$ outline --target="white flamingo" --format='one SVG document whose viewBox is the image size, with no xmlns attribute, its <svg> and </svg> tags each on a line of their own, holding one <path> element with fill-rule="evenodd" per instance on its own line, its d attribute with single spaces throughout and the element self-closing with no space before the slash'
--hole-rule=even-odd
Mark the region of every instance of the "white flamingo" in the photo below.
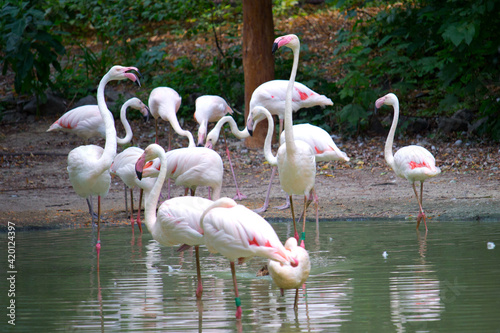
<svg viewBox="0 0 500 333">
<path fill-rule="evenodd" d="M 50 126 L 47 132 L 52 131 L 63 131 L 73 133 L 87 141 L 90 137 L 100 137 L 105 138 L 105 126 L 98 105 L 84 105 L 70 110 L 64 114 Z M 126 117 L 128 107 L 139 110 L 144 117 L 149 117 L 149 109 L 140 99 L 133 97 L 125 102 L 121 108 L 120 115 L 120 119 L 124 127 L 126 134 L 124 138 L 117 138 L 117 143 L 121 145 L 127 144 L 131 141 L 133 134 L 131 127 Z"/>
<path fill-rule="evenodd" d="M 162 187 L 167 174 L 168 164 L 168 159 L 167 155 L 162 147 L 156 144 L 151 144 L 145 150 L 136 163 L 135 168 L 139 179 L 141 179 L 145 163 L 154 159 L 158 158 L 163 165 L 167 165 L 167 168 L 161 169 L 151 190 L 146 190 L 145 219 L 146 225 L 153 238 L 161 244 L 165 246 L 186 245 L 195 247 L 196 261 L 198 284 L 196 292 L 197 298 L 201 298 L 203 289 L 202 287 L 200 266 L 199 259 L 199 245 L 204 244 L 204 240 L 203 231 L 200 226 L 200 220 L 203 213 L 213 202 L 210 200 L 198 197 L 179 197 L 165 200 L 156 211 L 157 204 Z M 187 247 L 183 246 L 180 248 L 184 249 Z"/>
<path fill-rule="evenodd" d="M 222 97 L 213 95 L 204 95 L 197 98 L 195 102 L 195 110 L 194 119 L 199 123 L 198 134 L 198 146 L 203 146 L 207 135 L 208 122 L 217 122 L 227 114 L 233 114 L 233 110 Z M 224 133 L 224 140 L 226 148 L 226 155 L 227 155 L 236 189 L 236 194 L 234 198 L 236 200 L 241 200 L 247 198 L 239 189 L 236 177 L 231 159 L 227 141 Z M 207 147 L 212 149 L 213 146 Z M 230 116 L 226 116 L 231 118 Z"/>
<path fill-rule="evenodd" d="M 136 147 L 130 147 L 116 155 L 110 168 L 110 172 L 120 177 L 124 183 L 126 187 L 128 187 L 130 191 L 130 219 L 132 228 L 134 227 L 133 206 L 133 189 L 138 186 L 140 189 L 139 205 L 137 215 L 137 224 L 142 234 L 141 220 L 140 216 L 144 190 L 149 191 L 154 184 L 155 180 L 152 178 L 146 178 L 141 180 L 136 177 L 135 165 L 139 157 L 144 153 L 143 149 Z"/>
<path fill-rule="evenodd" d="M 205 244 L 210 252 L 215 253 L 220 253 L 231 261 L 230 263 L 234 286 L 236 306 L 236 318 L 241 318 L 242 311 L 237 284 L 235 270 L 235 260 L 241 262 L 246 259 L 256 256 L 267 258 L 271 260 L 277 261 L 284 265 L 291 265 L 295 266 L 299 265 L 299 261 L 291 256 L 291 253 L 285 249 L 271 225 L 259 215 L 242 205 L 238 205 L 235 201 L 229 198 L 221 198 L 208 207 L 202 215 L 200 224 L 204 233 Z"/>
<path fill-rule="evenodd" d="M 155 120 L 156 143 L 158 143 L 158 117 L 169 122 L 176 133 L 189 139 L 189 147 L 196 147 L 192 133 L 182 129 L 179 123 L 176 115 L 181 104 L 181 98 L 175 90 L 169 87 L 157 87 L 151 91 L 148 102 L 151 114 Z M 170 150 L 171 132 L 169 130 L 169 141 L 168 150 Z"/>
<path fill-rule="evenodd" d="M 68 153 L 68 170 L 70 181 L 76 193 L 81 197 L 86 198 L 93 221 L 94 214 L 91 203 L 91 195 L 98 195 L 98 201 L 97 243 L 96 246 L 98 256 L 101 248 L 100 239 L 100 226 L 101 196 L 105 196 L 109 190 L 111 180 L 109 169 L 116 154 L 117 145 L 116 142 L 116 131 L 113 118 L 105 103 L 104 90 L 106 85 L 109 81 L 129 79 L 140 84 L 138 78 L 135 74 L 127 72 L 131 70 L 138 72 L 137 68 L 131 67 L 113 66 L 101 80 L 98 87 L 97 95 L 98 105 L 106 130 L 106 142 L 104 148 L 94 145 L 79 146 Z"/>
<path fill-rule="evenodd" d="M 298 246 L 296 238 L 292 237 L 285 242 L 285 249 L 290 252 L 290 256 L 294 258 L 298 261 L 298 265 L 294 267 L 290 265 L 284 265 L 271 259 L 268 264 L 268 270 L 274 282 L 281 290 L 282 296 L 284 293 L 283 289 L 296 289 L 294 308 L 298 308 L 298 299 L 299 289 L 306 281 L 309 276 L 311 266 L 308 252 L 302 247 Z"/>
<path fill-rule="evenodd" d="M 223 165 L 222 160 L 219 154 L 211 149 L 203 147 L 194 147 L 192 148 L 182 148 L 171 150 L 166 153 L 168 164 L 166 178 L 174 180 L 176 185 L 183 186 L 187 194 L 188 189 L 192 190 L 190 195 L 194 196 L 197 186 L 207 186 L 212 189 L 212 193 L 209 197 L 215 200 L 220 198 L 223 178 Z M 157 177 L 161 168 L 161 161 L 157 158 L 145 164 L 143 172 L 143 177 Z"/>
<path fill-rule="evenodd" d="M 435 158 L 428 150 L 420 146 L 414 145 L 406 146 L 401 148 L 393 155 L 392 150 L 393 142 L 399 116 L 399 102 L 397 97 L 394 93 L 390 93 L 378 99 L 375 104 L 376 108 L 380 108 L 384 105 L 391 105 L 394 110 L 393 120 L 386 142 L 384 151 L 385 159 L 388 165 L 393 169 L 397 176 L 406 179 L 411 183 L 419 205 L 419 213 L 417 219 L 417 230 L 422 218 L 427 232 L 426 217 L 422 206 L 423 190 L 423 184 L 426 179 L 437 175 L 441 172 L 440 168 L 435 166 Z M 415 181 L 420 181 L 420 197 L 418 194 L 415 185 Z"/>
</svg>

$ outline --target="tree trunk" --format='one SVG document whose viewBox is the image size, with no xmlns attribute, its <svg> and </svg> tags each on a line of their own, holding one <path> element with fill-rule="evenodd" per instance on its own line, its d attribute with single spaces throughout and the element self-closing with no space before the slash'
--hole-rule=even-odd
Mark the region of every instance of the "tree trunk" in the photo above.
<svg viewBox="0 0 500 333">
<path fill-rule="evenodd" d="M 274 79 L 274 58 L 271 51 L 274 38 L 274 28 L 272 12 L 272 0 L 243 0 L 243 58 L 245 93 L 245 120 L 248 116 L 249 110 L 249 103 L 253 92 L 260 84 Z M 267 131 L 267 120 L 262 122 L 255 131 L 252 137 L 246 139 L 245 143 L 248 148 L 262 148 L 264 143 Z"/>
</svg>

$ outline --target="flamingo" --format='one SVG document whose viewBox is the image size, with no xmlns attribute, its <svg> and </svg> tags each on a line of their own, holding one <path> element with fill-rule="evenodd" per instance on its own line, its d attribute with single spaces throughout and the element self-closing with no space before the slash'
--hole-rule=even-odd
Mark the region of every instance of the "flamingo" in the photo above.
<svg viewBox="0 0 500 333">
<path fill-rule="evenodd" d="M 320 127 L 309 124 L 292 125 L 294 138 L 308 143 L 315 150 L 315 158 L 316 162 L 324 161 L 343 160 L 347 162 L 350 160 L 344 152 L 340 151 L 328 133 Z M 247 125 L 248 130 L 252 135 L 254 129 L 261 120 L 265 118 L 268 120 L 268 133 L 265 140 L 264 151 L 266 159 L 271 165 L 275 165 L 274 158 L 272 154 L 271 145 L 273 131 L 274 125 L 272 116 L 268 110 L 263 107 L 255 107 L 249 114 Z M 275 168 L 273 166 L 273 170 L 271 177 L 264 204 L 261 208 L 255 210 L 258 214 L 268 209 L 270 192 L 274 175 Z M 280 144 L 285 143 L 286 131 L 283 131 L 280 136 Z M 277 208 L 288 208 L 288 204 L 287 204 Z"/>
<path fill-rule="evenodd" d="M 204 95 L 197 98 L 195 102 L 195 109 L 194 119 L 199 123 L 198 136 L 198 146 L 203 146 L 206 139 L 208 122 L 217 122 L 227 114 L 233 114 L 233 111 L 227 103 L 222 97 L 213 95 Z M 226 152 L 235 184 L 236 190 L 235 200 L 241 200 L 247 198 L 239 189 L 232 162 L 231 161 L 230 154 L 227 143 L 227 140 L 224 140 L 226 148 Z"/>
<path fill-rule="evenodd" d="M 240 320 L 242 312 L 235 272 L 235 262 L 237 259 L 241 262 L 254 256 L 258 256 L 279 262 L 284 265 L 290 265 L 295 266 L 299 265 L 299 261 L 291 255 L 290 251 L 286 250 L 270 224 L 259 215 L 242 205 L 238 205 L 235 201 L 229 198 L 221 198 L 209 206 L 201 216 L 200 223 L 204 233 L 204 238 L 207 249 L 212 253 L 220 253 L 224 256 L 229 259 L 233 280 L 235 295 L 236 309 L 236 318 Z"/>
<path fill-rule="evenodd" d="M 183 130 L 179 124 L 176 114 L 178 111 L 181 104 L 181 98 L 175 90 L 169 87 L 157 87 L 151 91 L 148 103 L 151 113 L 155 120 L 155 127 L 156 139 L 155 143 L 158 143 L 158 117 L 170 123 L 175 132 L 182 136 L 188 137 L 189 142 L 189 147 L 196 147 L 192 133 L 186 130 Z M 168 150 L 170 150 L 171 133 L 169 130 L 169 143 Z"/>
<path fill-rule="evenodd" d="M 156 144 L 151 144 L 145 149 L 144 153 L 140 156 L 135 165 L 138 178 L 142 179 L 145 163 L 154 159 L 158 158 L 166 168 L 161 169 L 155 182 L 151 190 L 146 190 L 145 221 L 146 225 L 153 238 L 161 244 L 165 246 L 172 246 L 182 244 L 181 249 L 185 249 L 188 246 L 194 246 L 195 250 L 198 284 L 196 292 L 197 298 L 201 298 L 203 289 L 202 287 L 200 266 L 199 259 L 199 245 L 204 244 L 204 240 L 203 231 L 200 226 L 200 219 L 204 211 L 212 204 L 211 200 L 198 197 L 178 197 L 167 200 L 161 204 L 156 212 L 157 204 L 161 190 L 167 174 L 168 164 L 168 159 L 167 155 L 162 147 Z"/>
<path fill-rule="evenodd" d="M 375 103 L 377 109 L 385 105 L 391 105 L 394 110 L 394 114 L 392 123 L 385 145 L 384 153 L 387 164 L 393 169 L 397 176 L 406 179 L 411 183 L 419 205 L 419 213 L 417 217 L 417 230 L 422 218 L 427 232 L 426 216 L 423 210 L 422 202 L 423 194 L 423 184 L 426 179 L 436 176 L 441 172 L 440 168 L 435 166 L 435 158 L 428 150 L 420 146 L 414 145 L 406 146 L 401 148 L 393 155 L 392 150 L 393 142 L 399 116 L 399 102 L 397 97 L 394 93 L 390 93 L 378 99 Z M 418 194 L 415 185 L 415 181 L 420 181 L 420 197 Z"/>
<path fill-rule="evenodd" d="M 116 142 L 116 131 L 113 118 L 105 103 L 104 90 L 106 85 L 109 81 L 129 79 L 134 82 L 140 85 L 138 77 L 133 73 L 127 72 L 133 70 L 139 73 L 136 67 L 131 67 L 113 66 L 101 80 L 98 87 L 97 95 L 98 105 L 106 130 L 106 142 L 104 148 L 94 145 L 79 146 L 68 153 L 68 171 L 70 181 L 76 193 L 81 197 L 86 198 L 92 218 L 93 225 L 94 214 L 90 200 L 92 195 L 98 195 L 98 201 L 97 243 L 96 246 L 98 256 L 101 248 L 100 239 L 100 226 L 101 196 L 107 195 L 110 185 L 111 179 L 109 169 L 116 154 L 117 145 Z"/>
<path fill-rule="evenodd" d="M 116 155 L 110 168 L 110 173 L 119 176 L 125 184 L 125 186 L 129 188 L 130 192 L 130 200 L 131 208 L 130 212 L 131 226 L 134 227 L 133 206 L 133 187 L 139 187 L 140 189 L 139 206 L 137 216 L 137 224 L 141 233 L 142 233 L 141 218 L 140 219 L 141 206 L 143 198 L 143 192 L 151 189 L 154 184 L 155 180 L 150 178 L 139 180 L 136 175 L 135 166 L 137 159 L 144 153 L 143 149 L 136 147 L 130 147 Z"/>
<path fill-rule="evenodd" d="M 298 297 L 299 289 L 306 281 L 309 276 L 311 266 L 308 252 L 297 244 L 296 238 L 292 237 L 286 241 L 284 246 L 286 250 L 290 252 L 290 256 L 298 260 L 298 266 L 295 267 L 287 265 L 283 265 L 277 261 L 270 260 L 268 264 L 268 270 L 274 282 L 281 290 L 282 296 L 284 293 L 283 289 L 296 289 L 294 308 L 298 308 Z"/>
<path fill-rule="evenodd" d="M 293 64 L 286 95 L 284 120 L 285 136 L 285 143 L 280 146 L 277 152 L 277 163 L 279 174 L 280 183 L 283 190 L 289 195 L 291 212 L 294 225 L 295 237 L 299 239 L 295 221 L 292 194 L 300 194 L 304 195 L 303 225 L 300 245 L 304 248 L 305 232 L 306 211 L 313 197 L 316 204 L 318 200 L 314 189 L 316 165 L 314 149 L 304 141 L 294 139 L 292 112 L 292 97 L 295 78 L 298 66 L 300 47 L 300 41 L 294 33 L 276 38 L 273 44 L 273 53 L 281 47 L 286 46 L 292 49 L 294 57 Z M 308 194 L 310 194 L 311 200 L 307 199 Z M 273 165 L 276 163 L 269 163 Z"/>
<path fill-rule="evenodd" d="M 194 197 L 197 186 L 207 186 L 211 188 L 214 193 L 210 196 L 215 200 L 220 198 L 223 178 L 223 165 L 222 160 L 219 154 L 211 149 L 203 147 L 195 147 L 191 148 L 181 148 L 168 151 L 166 155 L 168 163 L 166 177 L 175 180 L 175 184 L 182 186 L 186 189 L 185 196 L 190 188 L 191 194 Z M 143 177 L 157 177 L 161 168 L 161 163 L 160 159 L 155 159 L 150 161 L 144 166 Z"/>
<path fill-rule="evenodd" d="M 214 127 L 208 134 L 206 137 L 205 147 L 212 149 L 217 142 L 222 128 L 226 123 L 229 123 L 232 134 L 236 136 L 239 139 L 244 139 L 249 137 L 250 135 L 246 127 L 240 131 L 236 122 L 233 117 L 229 116 L 224 116 L 218 121 Z"/>
<path fill-rule="evenodd" d="M 262 106 L 270 111 L 272 115 L 277 115 L 279 119 L 279 134 L 281 134 L 283 127 L 283 121 L 285 117 L 285 113 L 286 95 L 289 83 L 289 80 L 272 80 L 262 84 L 253 91 L 249 105 L 249 110 L 251 110 L 257 106 Z M 295 112 L 302 108 L 307 108 L 315 106 L 320 106 L 325 107 L 334 104 L 328 97 L 319 94 L 309 88 L 300 82 L 293 82 L 291 107 L 294 113 Z"/>
<path fill-rule="evenodd" d="M 105 138 L 105 126 L 99 110 L 98 105 L 84 105 L 70 110 L 64 114 L 50 126 L 47 132 L 60 130 L 73 133 L 87 141 L 89 138 L 98 136 L 104 138 Z M 145 118 L 149 116 L 149 109 L 140 99 L 133 97 L 125 102 L 121 108 L 120 117 L 122 123 L 125 129 L 126 135 L 124 138 L 117 138 L 117 143 L 121 145 L 127 144 L 131 141 L 133 134 L 129 123 L 126 117 L 128 107 L 139 110 Z"/>
</svg>

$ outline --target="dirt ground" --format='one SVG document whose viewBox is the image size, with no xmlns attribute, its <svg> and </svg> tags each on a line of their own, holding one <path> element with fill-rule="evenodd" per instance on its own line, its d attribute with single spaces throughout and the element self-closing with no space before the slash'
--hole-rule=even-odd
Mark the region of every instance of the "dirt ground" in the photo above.
<svg viewBox="0 0 500 333">
<path fill-rule="evenodd" d="M 70 150 L 84 143 L 81 139 L 69 133 L 45 131 L 57 117 L 27 118 L 19 122 L 0 123 L 0 209 L 1 213 L 0 226 L 4 228 L 8 221 L 15 222 L 18 229 L 24 228 L 28 229 L 90 226 L 90 218 L 85 200 L 79 197 L 71 187 L 66 170 L 66 158 Z M 418 212 L 418 205 L 408 181 L 396 177 L 386 165 L 383 156 L 384 137 L 361 140 L 337 140 L 340 149 L 352 159 L 348 163 L 342 162 L 319 163 L 315 186 L 320 200 L 319 214 L 320 220 L 397 219 L 413 223 Z M 418 142 L 432 151 L 443 173 L 425 182 L 424 190 L 424 204 L 430 228 L 437 221 L 476 220 L 500 220 L 500 196 L 499 145 L 473 142 L 449 143 L 432 142 L 423 137 L 419 141 L 397 142 L 397 147 Z M 261 150 L 248 150 L 242 142 L 228 134 L 228 140 L 240 190 L 249 197 L 239 202 L 252 209 L 261 207 L 266 192 L 271 169 L 266 163 Z M 120 179 L 114 177 L 109 194 L 102 201 L 104 222 L 109 225 L 129 223 L 125 209 L 123 185 Z M 284 204 L 285 196 L 276 177 L 272 188 L 270 208 L 262 215 L 268 219 L 290 219 L 290 210 L 279 210 L 272 207 Z M 131 123 L 135 131 L 133 144 L 143 148 L 153 141 L 154 124 L 137 120 Z M 223 158 L 225 170 L 222 196 L 234 197 L 235 187 L 225 153 L 224 144 L 220 139 L 216 147 Z M 302 211 L 303 197 L 295 196 L 297 218 Z M 177 137 L 173 147 L 187 146 L 187 140 Z M 172 184 L 172 196 L 182 195 L 184 190 Z M 308 210 L 308 220 L 314 220 L 314 210 L 312 204 Z M 207 196 L 207 188 L 198 188 L 197 195 Z M 195 124 L 184 124 L 186 128 L 196 134 Z M 159 139 L 162 145 L 167 145 L 167 134 Z M 103 140 L 93 140 L 89 142 L 103 145 Z M 135 195 L 137 205 L 138 189 Z M 163 195 L 167 193 L 165 184 Z"/>
</svg>

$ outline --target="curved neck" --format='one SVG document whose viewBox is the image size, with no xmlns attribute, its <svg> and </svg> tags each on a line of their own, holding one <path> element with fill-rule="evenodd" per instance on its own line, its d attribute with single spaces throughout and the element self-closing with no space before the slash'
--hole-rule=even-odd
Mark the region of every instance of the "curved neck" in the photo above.
<svg viewBox="0 0 500 333">
<path fill-rule="evenodd" d="M 287 150 L 293 152 L 295 149 L 295 145 L 293 133 L 292 102 L 292 98 L 293 90 L 296 74 L 298 67 L 300 49 L 300 45 L 298 42 L 296 46 L 295 44 L 292 49 L 294 57 L 292 69 L 288 85 L 286 94 L 285 107 L 284 126 L 285 134 L 285 139 Z"/>
<path fill-rule="evenodd" d="M 266 159 L 270 165 L 275 166 L 277 165 L 277 157 L 273 155 L 271 147 L 272 143 L 272 139 L 274 130 L 274 122 L 272 116 L 268 110 L 264 110 L 266 111 L 263 111 L 268 121 L 268 128 L 267 133 L 264 144 L 264 154 Z"/>
<path fill-rule="evenodd" d="M 117 137 L 117 143 L 121 145 L 123 145 L 129 143 L 132 139 L 133 135 L 131 127 L 127 119 L 126 115 L 127 109 L 132 102 L 131 100 L 127 100 L 129 101 L 125 102 L 121 109 L 120 113 L 120 117 L 121 123 L 122 123 L 125 130 L 126 134 L 124 138 L 121 138 Z"/>
<path fill-rule="evenodd" d="M 189 141 L 189 143 L 188 147 L 196 147 L 196 146 L 192 133 L 186 130 L 183 130 L 180 125 L 176 116 L 174 112 L 174 117 L 168 117 L 168 120 L 175 132 L 180 135 L 183 136 L 187 137 Z"/>
<path fill-rule="evenodd" d="M 394 163 L 394 159 L 392 149 L 395 132 L 397 125 L 399 117 L 399 103 L 397 103 L 393 105 L 394 113 L 393 120 L 385 145 L 384 154 L 386 162 L 393 168 Z"/>
<path fill-rule="evenodd" d="M 151 234 L 156 225 L 157 215 L 156 213 L 157 209 L 157 205 L 167 172 L 167 161 L 166 154 L 162 148 L 158 147 L 155 152 L 160 159 L 161 166 L 159 173 L 155 182 L 153 186 L 150 191 L 146 195 L 146 201 L 144 211 L 144 216 L 146 225 Z"/>
<path fill-rule="evenodd" d="M 250 135 L 246 127 L 241 132 L 238 128 L 238 126 L 236 122 L 233 117 L 229 116 L 223 116 L 216 125 L 218 128 L 219 133 L 222 127 L 225 123 L 229 123 L 232 134 L 238 138 L 239 139 L 244 139 L 249 137 Z"/>
<path fill-rule="evenodd" d="M 116 131 L 114 124 L 114 120 L 112 115 L 106 105 L 104 92 L 106 84 L 110 81 L 110 76 L 108 72 L 101 80 L 98 87 L 97 97 L 98 105 L 99 110 L 105 126 L 105 130 L 106 134 L 104 151 L 102 155 L 99 160 L 102 170 L 108 169 L 111 165 L 116 153 L 117 146 Z"/>
</svg>

